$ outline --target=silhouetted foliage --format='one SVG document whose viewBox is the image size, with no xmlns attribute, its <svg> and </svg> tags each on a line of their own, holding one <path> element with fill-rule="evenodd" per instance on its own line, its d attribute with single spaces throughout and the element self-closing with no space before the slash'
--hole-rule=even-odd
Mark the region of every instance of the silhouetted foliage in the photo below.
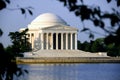
<svg viewBox="0 0 120 80">
<path fill-rule="evenodd" d="M 13 80 L 13 76 L 17 76 L 18 77 L 25 73 L 29 73 L 27 71 L 17 66 L 17 64 L 16 64 L 14 55 L 11 55 L 9 52 L 9 51 L 4 50 L 4 48 L 2 44 L 0 42 L 0 80 Z"/>
<path fill-rule="evenodd" d="M 20 52 L 21 53 L 27 51 L 31 50 L 30 49 L 30 44 L 26 41 L 27 39 L 24 34 L 25 34 L 27 30 L 21 33 L 18 32 L 12 33 L 10 35 L 12 38 L 13 40 L 14 38 L 13 43 L 13 45 L 9 46 L 5 49 L 4 48 L 1 42 L 0 45 L 0 80 L 13 80 L 14 77 L 12 76 L 16 76 L 18 77 L 24 74 L 24 73 L 28 73 L 28 71 L 23 69 L 20 67 L 19 68 L 15 61 L 16 57 L 17 56 L 21 56 Z M 17 7 L 19 8 L 11 9 L 8 10 L 21 10 L 21 13 L 26 15 L 27 10 L 29 14 L 32 15 L 33 15 L 32 11 L 30 10 L 34 8 L 30 7 L 22 8 L 18 6 Z M 0 10 L 2 10 L 6 8 L 11 2 L 10 0 L 0 0 Z M 24 36 L 21 38 L 20 44 L 21 42 L 21 45 L 16 43 L 19 43 L 14 41 L 15 40 L 14 37 L 15 39 L 16 37 L 16 41 L 20 39 L 17 39 L 18 37 L 20 38 L 20 36 Z M 0 35 L 1 37 L 3 33 L 1 29 L 0 30 Z M 15 34 L 18 33 L 17 35 Z M 24 40 L 25 38 L 25 42 Z"/>
<path fill-rule="evenodd" d="M 83 21 L 87 20 L 92 22 L 93 23 L 95 27 L 99 27 L 103 30 L 109 35 L 105 36 L 105 42 L 104 40 L 105 44 L 109 45 L 108 44 L 114 43 L 115 46 L 114 46 L 118 51 L 120 44 L 120 13 L 118 9 L 112 8 L 112 12 L 108 13 L 110 12 L 103 12 L 100 8 L 99 6 L 92 6 L 84 4 L 84 0 L 58 0 L 63 3 L 64 3 L 64 6 L 68 8 L 70 12 L 74 12 L 74 14 L 78 17 L 80 17 L 81 21 L 84 23 Z M 85 26 L 82 27 L 84 28 L 80 31 L 85 32 L 85 31 L 89 32 L 89 37 L 93 39 L 94 38 L 94 34 L 90 29 Z M 110 23 L 108 24 L 112 25 L 108 28 L 108 26 L 106 26 L 106 19 L 110 20 Z M 120 5 L 120 0 L 115 0 L 116 2 L 117 7 L 119 7 Z M 109 3 L 108 4 L 114 0 L 105 0 Z M 114 55 L 114 52 L 113 53 Z"/>
<path fill-rule="evenodd" d="M 3 33 L 1 29 L 0 30 L 0 35 L 1 37 Z"/>
<path fill-rule="evenodd" d="M 33 13 L 31 9 L 34 9 L 31 7 L 21 7 L 17 6 L 17 8 L 13 9 L 8 9 L 11 10 L 20 10 L 22 14 L 25 14 L 26 16 L 27 12 L 31 15 L 33 15 Z M 2 10 L 6 8 L 8 4 L 9 6 L 11 2 L 11 1 L 12 0 L 0 0 L 0 10 Z"/>
<path fill-rule="evenodd" d="M 7 47 L 7 51 L 13 50 L 10 52 L 14 52 L 14 55 L 18 56 L 22 56 L 23 55 L 18 55 L 19 52 L 19 54 L 25 52 L 26 52 L 31 50 L 31 45 L 28 41 L 27 34 L 28 29 L 23 30 L 25 31 L 20 32 L 16 31 L 17 32 L 10 32 L 9 35 L 13 44 L 13 45 Z"/>
<path fill-rule="evenodd" d="M 5 50 L 1 42 L 0 44 L 0 80 L 13 80 L 14 76 L 17 76 L 18 77 L 25 73 L 28 73 L 27 70 L 23 69 L 20 67 L 18 67 L 15 61 L 15 58 L 16 60 L 14 53 L 16 52 L 12 51 L 14 52 L 11 51 L 15 49 L 10 49 L 10 47 L 8 51 L 8 49 Z"/>
<path fill-rule="evenodd" d="M 6 9 L 6 4 L 4 0 L 0 0 L 0 10 L 4 9 L 5 7 Z"/>
</svg>

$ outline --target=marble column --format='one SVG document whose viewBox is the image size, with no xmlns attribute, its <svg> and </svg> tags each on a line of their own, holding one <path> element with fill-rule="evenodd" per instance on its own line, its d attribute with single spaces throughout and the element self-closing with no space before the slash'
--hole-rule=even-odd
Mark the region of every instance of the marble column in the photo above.
<svg viewBox="0 0 120 80">
<path fill-rule="evenodd" d="M 77 33 L 75 33 L 75 50 L 77 50 Z"/>
<path fill-rule="evenodd" d="M 66 33 L 66 50 L 68 50 L 68 33 Z"/>
<path fill-rule="evenodd" d="M 56 50 L 58 50 L 58 33 L 56 33 Z"/>
<path fill-rule="evenodd" d="M 38 40 L 39 44 L 38 42 L 39 46 L 38 44 L 40 50 L 41 48 L 41 33 L 39 33 L 39 40 L 38 38 L 39 42 Z"/>
<path fill-rule="evenodd" d="M 71 45 L 71 50 L 73 50 L 73 34 L 71 32 L 70 36 L 71 40 L 70 40 L 71 42 L 70 47 Z"/>
<path fill-rule="evenodd" d="M 67 34 L 63 33 L 63 49 L 66 49 L 66 35 Z"/>
<path fill-rule="evenodd" d="M 51 50 L 53 50 L 53 33 L 51 33 Z"/>
<path fill-rule="evenodd" d="M 61 50 L 63 50 L 63 33 L 61 33 Z"/>
<path fill-rule="evenodd" d="M 44 36 L 43 38 L 44 33 L 41 33 L 41 50 L 45 49 L 44 48 Z"/>
<path fill-rule="evenodd" d="M 48 50 L 49 45 L 48 47 L 49 44 L 48 43 L 48 37 L 49 33 L 46 33 L 46 49 Z"/>
</svg>

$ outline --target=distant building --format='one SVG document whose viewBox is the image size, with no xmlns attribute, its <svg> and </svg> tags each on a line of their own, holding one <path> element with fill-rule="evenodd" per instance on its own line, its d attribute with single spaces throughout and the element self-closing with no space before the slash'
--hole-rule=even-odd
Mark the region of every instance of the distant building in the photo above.
<svg viewBox="0 0 120 80">
<path fill-rule="evenodd" d="M 77 50 L 77 35 L 78 29 L 75 28 L 70 26 L 62 19 L 58 16 L 54 14 L 50 13 L 45 13 L 40 15 L 30 23 L 27 28 L 29 29 L 28 34 L 29 41 L 31 44 L 32 49 L 35 50 Z M 21 28 L 20 31 L 24 30 L 26 28 Z"/>
</svg>

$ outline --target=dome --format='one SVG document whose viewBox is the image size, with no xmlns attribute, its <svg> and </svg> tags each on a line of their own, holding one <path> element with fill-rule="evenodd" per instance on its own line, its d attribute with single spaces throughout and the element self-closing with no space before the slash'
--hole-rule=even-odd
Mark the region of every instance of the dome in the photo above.
<svg viewBox="0 0 120 80">
<path fill-rule="evenodd" d="M 56 25 L 67 25 L 65 21 L 63 19 L 56 15 L 51 13 L 45 13 L 38 16 L 38 17 L 34 19 L 28 27 L 29 28 L 41 28 L 50 27 Z"/>
</svg>

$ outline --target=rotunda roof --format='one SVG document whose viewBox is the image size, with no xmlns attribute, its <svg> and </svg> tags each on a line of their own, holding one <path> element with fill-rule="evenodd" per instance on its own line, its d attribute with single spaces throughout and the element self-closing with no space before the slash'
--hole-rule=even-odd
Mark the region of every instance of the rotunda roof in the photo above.
<svg viewBox="0 0 120 80">
<path fill-rule="evenodd" d="M 38 16 L 38 17 L 34 19 L 28 27 L 30 28 L 34 28 L 32 27 L 37 28 L 41 28 L 50 27 L 56 25 L 67 25 L 67 24 L 63 19 L 56 15 L 51 13 L 45 13 Z"/>
</svg>

